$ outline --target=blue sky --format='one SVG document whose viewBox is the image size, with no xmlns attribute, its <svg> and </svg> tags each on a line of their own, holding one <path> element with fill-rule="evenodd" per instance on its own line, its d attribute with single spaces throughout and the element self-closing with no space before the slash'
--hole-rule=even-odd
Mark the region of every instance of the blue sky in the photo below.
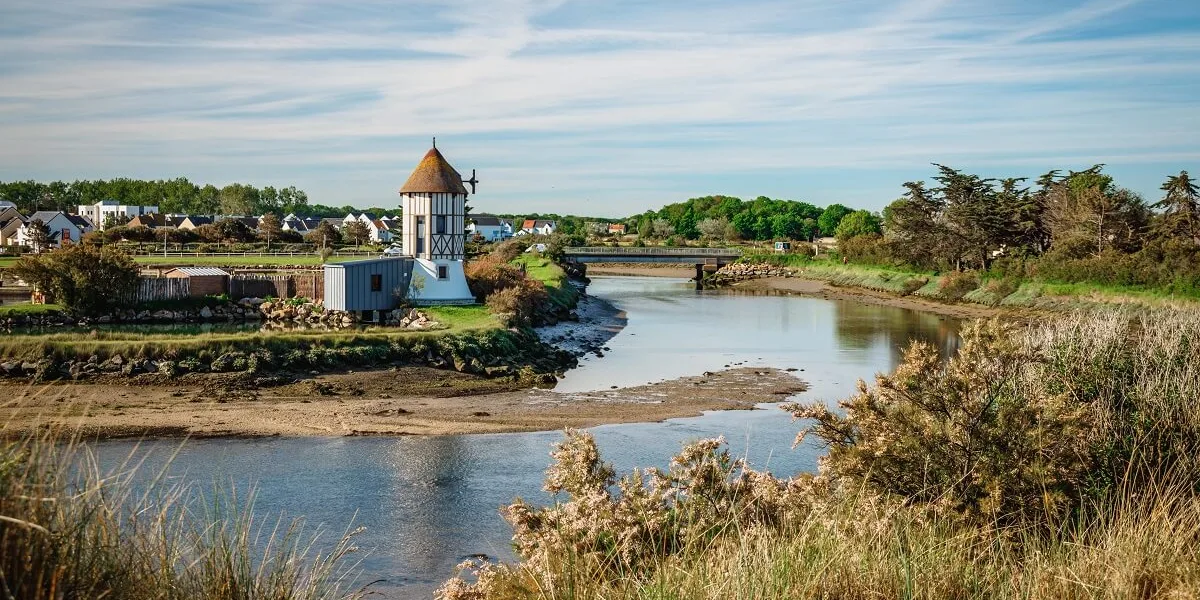
<svg viewBox="0 0 1200 600">
<path fill-rule="evenodd" d="M 397 190 L 436 134 L 441 150 L 460 171 L 478 170 L 481 185 L 471 204 L 480 212 L 551 212 L 622 216 L 699 195 L 768 196 L 879 209 L 902 192 L 901 182 L 930 176 L 934 161 L 996 177 L 1037 175 L 1050 169 L 1106 164 L 1119 183 L 1156 200 L 1164 177 L 1184 169 L 1200 170 L 1200 2 L 1181 0 L 820 0 L 767 0 L 670 2 L 518 0 L 212 2 L 132 0 L 5 0 L 0 29 L 0 180 L 186 176 L 199 182 L 299 186 L 324 205 L 394 206 Z"/>
</svg>

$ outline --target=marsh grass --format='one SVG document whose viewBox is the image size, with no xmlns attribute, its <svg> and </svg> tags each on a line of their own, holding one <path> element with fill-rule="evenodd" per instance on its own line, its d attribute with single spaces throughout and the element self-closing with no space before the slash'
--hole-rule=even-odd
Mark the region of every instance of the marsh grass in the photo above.
<svg viewBox="0 0 1200 600">
<path fill-rule="evenodd" d="M 822 404 L 786 405 L 829 450 L 817 473 L 781 478 L 753 471 L 727 455 L 720 440 L 704 440 L 686 447 L 666 471 L 634 472 L 621 477 L 602 459 L 590 435 L 572 431 L 554 450 L 545 488 L 557 497 L 553 505 L 535 508 L 519 500 L 501 512 L 514 527 L 514 544 L 522 561 L 513 565 L 469 564 L 438 592 L 444 600 L 512 599 L 928 598 L 1029 599 L 1052 598 L 1200 598 L 1200 313 L 1129 308 L 1080 312 L 1028 328 L 992 321 L 965 327 L 960 352 L 946 364 L 927 344 L 913 344 L 894 374 L 880 376 L 835 410 Z"/>
<path fill-rule="evenodd" d="M 44 433 L 0 444 L 0 590 L 6 598 L 33 600 L 69 598 L 142 599 L 226 599 L 319 600 L 361 597 L 359 592 L 346 590 L 357 568 L 352 559 L 354 530 L 335 537 L 319 531 L 307 533 L 300 520 L 260 520 L 254 513 L 253 499 L 241 497 L 232 489 L 207 495 L 188 485 L 168 482 L 165 466 L 158 472 L 142 473 L 145 455 L 135 451 L 114 469 L 104 470 L 90 449 L 76 440 Z"/>
</svg>

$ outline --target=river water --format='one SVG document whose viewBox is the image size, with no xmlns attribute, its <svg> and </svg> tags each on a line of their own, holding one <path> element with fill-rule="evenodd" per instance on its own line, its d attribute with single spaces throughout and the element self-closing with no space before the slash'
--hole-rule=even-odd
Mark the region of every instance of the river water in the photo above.
<svg viewBox="0 0 1200 600">
<path fill-rule="evenodd" d="M 386 598 L 427 598 L 463 558 L 479 554 L 511 561 L 510 531 L 496 510 L 517 496 L 542 504 L 551 500 L 540 488 L 551 444 L 562 436 L 557 432 L 455 436 L 380 438 L 219 439 L 142 443 L 137 452 L 150 451 L 142 472 L 152 473 L 177 450 L 169 471 L 172 477 L 203 488 L 256 489 L 256 514 L 304 517 L 310 528 L 324 526 L 328 543 L 348 525 L 367 527 L 357 544 L 368 552 L 361 558 L 362 581 Z M 567 392 L 631 386 L 735 366 L 791 367 L 811 388 L 797 398 L 833 402 L 853 392 L 855 381 L 894 368 L 903 347 L 913 339 L 932 343 L 948 354 L 957 347 L 957 320 L 896 308 L 810 298 L 695 291 L 686 279 L 595 277 L 588 293 L 611 302 L 627 314 L 628 326 L 608 342 L 605 356 L 586 359 L 555 388 Z M 789 416 L 770 404 L 757 410 L 718 412 L 660 423 L 599 426 L 593 429 L 604 456 L 622 471 L 638 466 L 664 466 L 685 441 L 724 434 L 734 452 L 746 457 L 752 466 L 783 475 L 814 469 L 819 449 L 811 445 L 790 449 L 797 428 Z M 104 463 L 115 464 L 137 447 L 134 442 L 116 441 L 97 445 Z"/>
</svg>

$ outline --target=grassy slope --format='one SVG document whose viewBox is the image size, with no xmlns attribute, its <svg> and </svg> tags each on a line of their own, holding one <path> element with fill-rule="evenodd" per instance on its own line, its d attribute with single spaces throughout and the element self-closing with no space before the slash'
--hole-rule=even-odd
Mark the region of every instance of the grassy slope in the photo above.
<svg viewBox="0 0 1200 600">
<path fill-rule="evenodd" d="M 1057 308 L 1090 303 L 1132 303 L 1157 304 L 1200 299 L 1187 296 L 1171 295 L 1158 290 L 1129 286 L 1106 286 L 1095 284 L 1066 284 L 1026 280 L 1020 282 L 1016 290 L 1009 294 L 998 296 L 989 290 L 986 281 L 963 297 L 964 301 L 990 305 L 1041 308 Z M 851 264 L 846 265 L 830 260 L 813 260 L 803 255 L 748 255 L 742 260 L 750 264 L 761 262 L 799 270 L 803 276 L 841 286 L 862 288 L 901 295 L 911 294 L 936 300 L 941 299 L 939 288 L 942 277 L 932 272 L 907 271 L 871 265 Z"/>
<path fill-rule="evenodd" d="M 28 304 L 19 304 L 15 305 L 0 306 L 0 318 L 5 318 L 19 316 L 35 315 L 61 311 L 62 307 L 56 304 L 44 304 L 40 305 Z"/>
<path fill-rule="evenodd" d="M 529 276 L 543 283 L 552 301 L 566 308 L 574 308 L 578 298 L 578 291 L 569 283 L 568 278 L 563 269 L 549 259 L 535 254 L 523 254 L 512 262 L 524 265 Z"/>
</svg>

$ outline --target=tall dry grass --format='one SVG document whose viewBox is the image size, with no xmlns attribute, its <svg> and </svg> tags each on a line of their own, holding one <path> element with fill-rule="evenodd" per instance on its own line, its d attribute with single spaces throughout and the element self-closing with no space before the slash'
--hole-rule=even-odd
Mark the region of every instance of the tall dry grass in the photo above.
<svg viewBox="0 0 1200 600">
<path fill-rule="evenodd" d="M 0 443 L 0 595 L 7 599 L 42 600 L 105 598 L 113 600 L 171 599 L 318 600 L 360 597 L 358 592 L 345 590 L 356 565 L 347 557 L 356 550 L 351 541 L 358 531 L 346 531 L 324 549 L 321 532 L 306 533 L 300 521 L 260 520 L 255 517 L 252 498 L 241 498 L 233 491 L 205 498 L 197 489 L 167 482 L 164 472 L 139 474 L 140 464 L 134 454 L 116 469 L 103 470 L 87 446 L 48 434 Z"/>
<path fill-rule="evenodd" d="M 572 432 L 555 448 L 546 488 L 559 496 L 554 506 L 534 507 L 520 501 L 502 511 L 514 528 L 514 544 L 523 560 L 513 565 L 469 564 L 438 592 L 446 600 L 529 598 L 765 598 L 1200 598 L 1200 364 L 1200 314 L 1126 309 L 1073 315 L 1026 329 L 994 322 L 968 326 L 959 355 L 945 364 L 928 347 L 913 346 L 895 373 L 883 376 L 835 409 L 813 405 L 788 406 L 830 449 L 817 473 L 782 479 L 749 470 L 728 455 L 719 441 L 707 440 L 688 446 L 667 471 L 636 472 L 619 479 L 586 433 Z"/>
</svg>

